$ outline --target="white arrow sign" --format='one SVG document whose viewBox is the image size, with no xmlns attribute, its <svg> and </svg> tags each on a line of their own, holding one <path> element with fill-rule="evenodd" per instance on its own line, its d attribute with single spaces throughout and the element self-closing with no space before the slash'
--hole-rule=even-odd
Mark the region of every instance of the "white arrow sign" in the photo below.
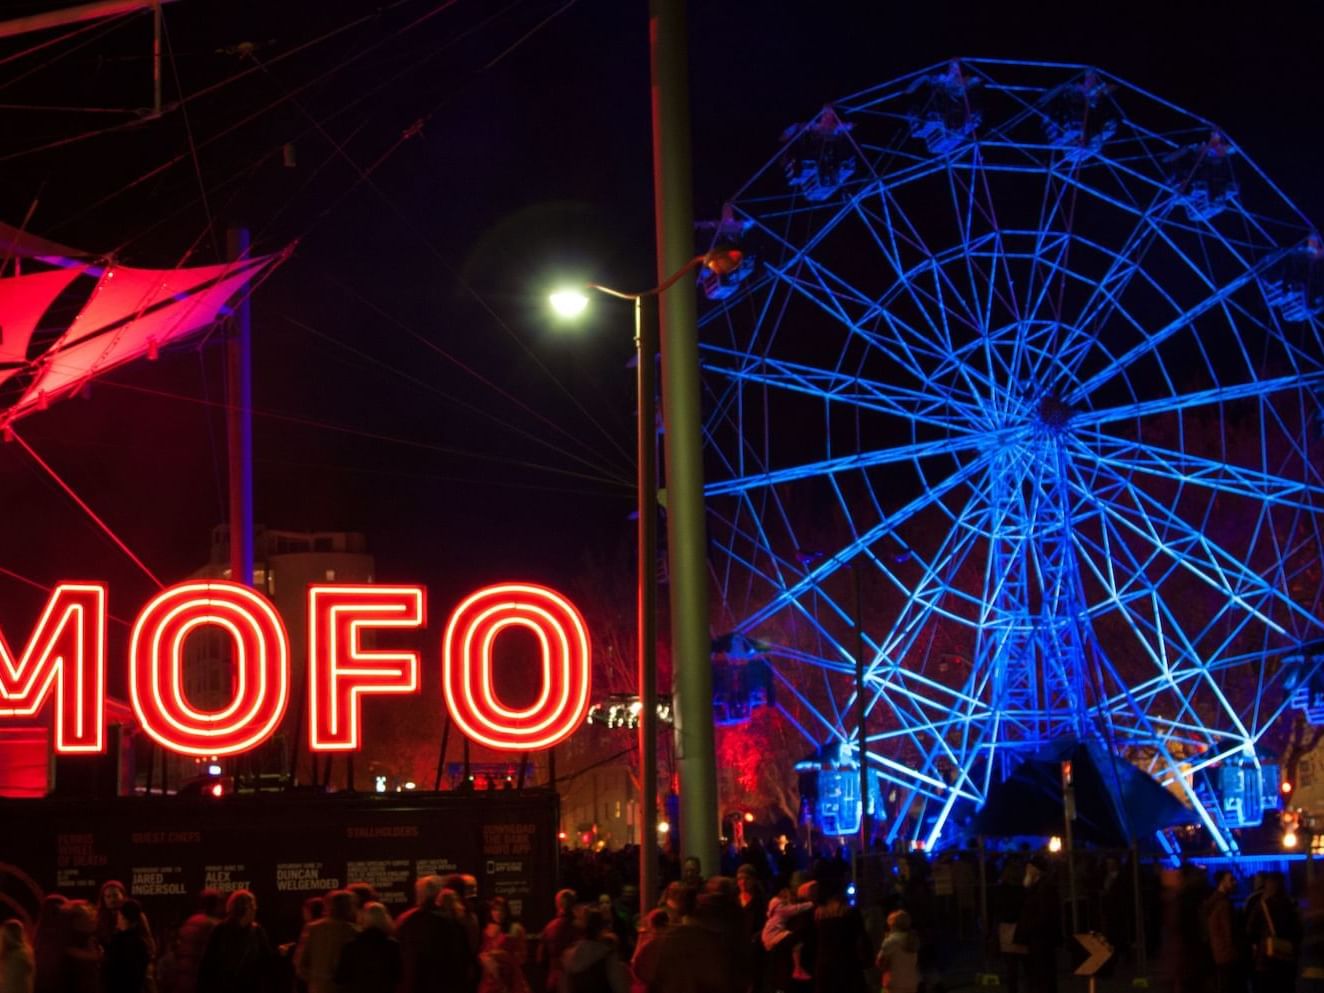
<svg viewBox="0 0 1324 993">
<path fill-rule="evenodd" d="M 1088 956 L 1075 971 L 1075 975 L 1093 977 L 1098 971 L 1113 955 L 1114 949 L 1104 936 L 1096 932 L 1086 932 L 1073 935 L 1075 939 L 1085 951 Z"/>
</svg>

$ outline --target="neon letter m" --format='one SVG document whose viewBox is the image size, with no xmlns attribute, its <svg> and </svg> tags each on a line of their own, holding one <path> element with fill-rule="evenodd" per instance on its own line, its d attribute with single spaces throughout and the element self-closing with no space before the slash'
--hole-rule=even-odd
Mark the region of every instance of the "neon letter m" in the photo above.
<svg viewBox="0 0 1324 993">
<path fill-rule="evenodd" d="M 0 718 L 34 716 L 45 704 L 53 688 L 56 696 L 55 747 L 61 753 L 103 752 L 103 711 L 105 688 L 106 588 L 98 583 L 69 583 L 55 587 L 35 628 L 17 660 L 4 635 L 0 632 Z"/>
</svg>

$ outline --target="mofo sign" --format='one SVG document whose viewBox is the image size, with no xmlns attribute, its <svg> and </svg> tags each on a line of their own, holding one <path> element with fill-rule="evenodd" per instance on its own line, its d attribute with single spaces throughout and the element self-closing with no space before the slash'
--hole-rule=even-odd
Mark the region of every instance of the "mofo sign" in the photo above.
<svg viewBox="0 0 1324 993">
<path fill-rule="evenodd" d="M 127 659 L 130 702 L 144 731 L 167 749 L 194 756 L 231 755 L 253 750 L 275 732 L 287 709 L 291 692 L 290 645 L 284 623 L 268 599 L 256 590 L 229 581 L 188 581 L 164 589 L 143 607 L 133 624 Z M 450 613 L 442 644 L 443 699 L 454 721 L 470 739 L 497 749 L 519 751 L 547 749 L 569 735 L 585 719 L 591 686 L 591 642 L 582 616 L 567 598 L 547 587 L 510 581 L 486 587 L 468 596 Z M 310 749 L 319 752 L 352 751 L 359 747 L 363 696 L 418 692 L 419 652 L 365 647 L 363 635 L 368 631 L 422 628 L 427 594 L 421 586 L 313 585 L 308 589 L 308 732 Z M 65 582 L 55 588 L 19 654 L 0 632 L 0 719 L 35 716 L 54 697 L 55 748 L 61 753 L 94 753 L 104 751 L 107 587 L 96 582 Z M 184 694 L 185 644 L 204 628 L 219 632 L 230 641 L 234 668 L 229 704 L 217 710 L 199 710 Z M 494 645 L 500 634 L 520 627 L 531 632 L 539 648 L 541 667 L 538 698 L 528 707 L 508 707 L 499 696 L 494 678 Z"/>
</svg>

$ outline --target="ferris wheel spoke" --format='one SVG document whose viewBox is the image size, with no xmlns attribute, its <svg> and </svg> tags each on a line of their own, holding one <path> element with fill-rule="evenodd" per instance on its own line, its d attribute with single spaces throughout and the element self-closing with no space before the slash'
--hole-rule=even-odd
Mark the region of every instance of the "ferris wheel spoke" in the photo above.
<svg viewBox="0 0 1324 993">
<path fill-rule="evenodd" d="M 857 291 L 845 292 L 845 281 L 808 259 L 799 266 L 808 271 L 812 278 L 800 278 L 793 271 L 769 268 L 770 272 L 794 291 L 826 312 L 867 347 L 876 350 L 886 359 L 894 362 L 918 381 L 925 381 L 925 359 L 932 361 L 946 356 L 933 340 L 917 333 L 905 334 L 897 333 L 906 326 L 897 318 L 885 322 L 890 334 L 884 335 L 878 330 L 868 330 L 864 323 L 873 312 L 874 302 Z M 856 303 L 857 313 L 850 313 L 843 304 L 843 299 Z"/>
<path fill-rule="evenodd" d="M 1072 448 L 1077 457 L 1106 465 L 1119 474 L 1141 473 L 1185 485 L 1191 485 L 1313 512 L 1324 510 L 1324 482 L 1312 471 L 1315 481 L 1289 479 L 1269 472 L 1194 455 L 1148 443 L 1142 445 L 1097 431 L 1077 431 Z"/>
<path fill-rule="evenodd" d="M 1158 500 L 1140 490 L 1107 466 L 1100 466 L 1101 473 L 1112 477 L 1129 499 L 1130 507 L 1124 509 L 1122 504 L 1096 502 L 1095 506 L 1122 528 L 1161 551 L 1183 570 L 1226 597 L 1240 609 L 1247 612 L 1280 635 L 1287 634 L 1281 625 L 1266 614 L 1252 600 L 1277 606 L 1308 625 L 1317 626 L 1320 622 L 1293 602 L 1284 592 L 1270 585 L 1238 556 L 1225 549 L 1207 534 L 1193 527 Z M 1169 538 L 1162 532 L 1172 532 Z"/>
<path fill-rule="evenodd" d="M 1077 412 L 1071 415 L 1072 427 L 1085 427 L 1126 420 L 1131 420 L 1203 407 L 1211 407 L 1245 399 L 1269 397 L 1283 392 L 1303 390 L 1318 390 L 1324 387 L 1324 368 L 1228 386 L 1220 386 L 1121 405 Z"/>
<path fill-rule="evenodd" d="M 839 569 L 853 561 L 863 550 L 941 498 L 948 492 L 962 485 L 987 467 L 990 456 L 986 454 L 977 457 L 944 479 L 862 534 L 837 554 L 825 560 L 799 580 L 780 592 L 767 603 L 752 612 L 740 628 L 741 633 L 755 629 L 758 625 L 784 608 L 792 600 L 821 584 Z"/>
<path fill-rule="evenodd" d="M 776 544 L 769 533 L 766 520 L 783 521 L 790 548 L 799 548 L 799 543 L 780 505 L 780 500 L 775 490 L 770 488 L 758 494 L 765 506 L 759 508 L 754 501 L 754 494 L 740 493 L 736 508 L 736 517 L 725 519 L 726 531 L 731 537 L 720 545 L 724 552 L 747 571 L 750 578 L 760 577 L 773 589 L 785 589 L 788 573 L 798 573 L 796 563 L 775 552 Z M 737 547 L 737 542 L 742 547 L 753 549 L 766 560 L 772 573 L 760 566 Z M 747 530 L 740 520 L 748 520 L 753 531 Z"/>
<path fill-rule="evenodd" d="M 896 319 L 889 304 L 899 294 L 911 303 L 921 316 L 929 334 L 940 341 L 944 349 L 949 352 L 954 348 L 950 327 L 940 301 L 933 292 L 922 285 L 918 275 L 929 270 L 933 263 L 931 253 L 920 267 L 908 269 L 901 263 L 897 229 L 886 220 L 890 217 L 889 196 L 883 195 L 882 200 L 884 214 L 882 233 L 877 228 L 879 220 L 861 204 L 858 209 L 862 220 L 875 246 L 887 261 L 894 283 L 887 293 L 875 301 L 871 310 L 862 315 L 861 323 L 866 324 L 877 317 L 892 318 L 888 323 L 894 333 L 901 327 L 908 327 L 905 323 Z"/>
<path fill-rule="evenodd" d="M 978 412 L 972 405 L 933 390 L 927 391 L 910 389 L 890 383 L 765 356 L 749 357 L 737 351 L 703 344 L 700 349 L 704 371 L 734 382 L 767 386 L 903 418 L 906 422 L 927 424 L 950 430 L 962 430 Z"/>
<path fill-rule="evenodd" d="M 1103 519 L 1102 544 L 1090 540 L 1077 530 L 1072 536 L 1079 560 L 1086 565 L 1106 594 L 1104 600 L 1088 607 L 1087 617 L 1095 620 L 1111 610 L 1124 620 L 1150 660 L 1163 673 L 1150 684 L 1121 679 L 1108 661 L 1118 688 L 1132 685 L 1129 691 L 1118 690 L 1118 696 L 1105 705 L 1115 707 L 1124 699 L 1144 698 L 1158 691 L 1168 678 L 1180 679 L 1185 667 L 1194 672 L 1211 673 L 1230 661 L 1228 653 L 1255 621 L 1254 615 L 1236 610 L 1228 600 L 1193 634 L 1184 636 L 1184 650 L 1175 661 L 1152 647 L 1156 629 L 1136 607 L 1151 599 L 1157 582 L 1143 581 L 1152 574 L 1153 561 L 1161 556 L 1156 550 L 1144 562 L 1135 556 L 1132 545 L 1110 520 Z M 1126 584 L 1119 584 L 1116 573 L 1119 563 L 1132 577 Z M 1208 643 L 1218 627 L 1224 628 L 1221 642 Z M 1082 481 L 1078 484 L 1092 495 L 1092 489 Z M 1106 660 L 1108 655 L 1099 646 L 1099 654 Z"/>
<path fill-rule="evenodd" d="M 860 470 L 970 452 L 986 447 L 1000 435 L 1010 437 L 1018 433 L 1020 429 L 1009 429 L 1004 431 L 924 442 L 844 456 L 775 469 L 769 469 L 750 475 L 719 480 L 705 484 L 705 494 L 710 498 L 788 483 L 796 480 L 829 476 L 843 472 Z"/>
<path fill-rule="evenodd" d="M 1174 335 L 1192 326 L 1194 321 L 1207 312 L 1222 305 L 1236 293 L 1265 274 L 1285 255 L 1281 250 L 1267 255 L 1255 265 L 1229 281 L 1154 331 L 1146 334 L 1144 341 L 1134 346 L 1111 363 L 1074 387 L 1063 399 L 1067 405 L 1078 405 L 1101 386 L 1126 371 L 1140 358 L 1153 352 Z"/>
<path fill-rule="evenodd" d="M 969 625 L 975 618 L 959 614 L 957 605 L 944 607 L 943 599 L 962 600 L 954 579 L 974 548 L 979 536 L 972 523 L 981 512 L 982 497 L 974 490 L 930 561 L 911 550 L 911 556 L 923 566 L 920 577 L 912 583 L 907 583 L 869 551 L 870 558 L 889 581 L 908 594 L 906 602 L 885 634 L 878 640 L 866 639 L 873 656 L 866 668 L 866 677 L 875 671 L 893 667 L 910 654 L 915 642 L 936 617 Z M 910 672 L 905 678 L 924 683 L 926 677 L 917 672 Z M 964 605 L 978 607 L 977 603 L 967 597 Z"/>
</svg>

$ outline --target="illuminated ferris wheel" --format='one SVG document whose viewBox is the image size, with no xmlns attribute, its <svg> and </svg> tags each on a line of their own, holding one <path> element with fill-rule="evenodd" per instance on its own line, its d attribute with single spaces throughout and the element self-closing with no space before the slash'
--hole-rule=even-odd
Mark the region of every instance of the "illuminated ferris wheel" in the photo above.
<svg viewBox="0 0 1324 993">
<path fill-rule="evenodd" d="M 858 756 L 855 656 L 863 648 L 868 764 L 886 784 L 885 835 L 936 844 L 964 800 L 978 806 L 1019 757 L 1065 739 L 1097 741 L 1177 788 L 1222 849 L 1233 846 L 1228 813 L 1201 782 L 1218 763 L 1260 764 L 1265 734 L 1289 704 L 1283 655 L 1324 635 L 1321 590 L 1324 428 L 1324 247 L 1306 220 L 1232 140 L 1211 123 L 1100 71 L 1080 66 L 964 60 L 934 67 L 838 101 L 784 135 L 778 152 L 732 199 L 717 234 L 740 240 L 748 264 L 708 283 L 700 332 L 707 397 L 707 491 L 714 576 L 724 631 L 771 663 L 777 705 L 814 746 Z"/>
</svg>

